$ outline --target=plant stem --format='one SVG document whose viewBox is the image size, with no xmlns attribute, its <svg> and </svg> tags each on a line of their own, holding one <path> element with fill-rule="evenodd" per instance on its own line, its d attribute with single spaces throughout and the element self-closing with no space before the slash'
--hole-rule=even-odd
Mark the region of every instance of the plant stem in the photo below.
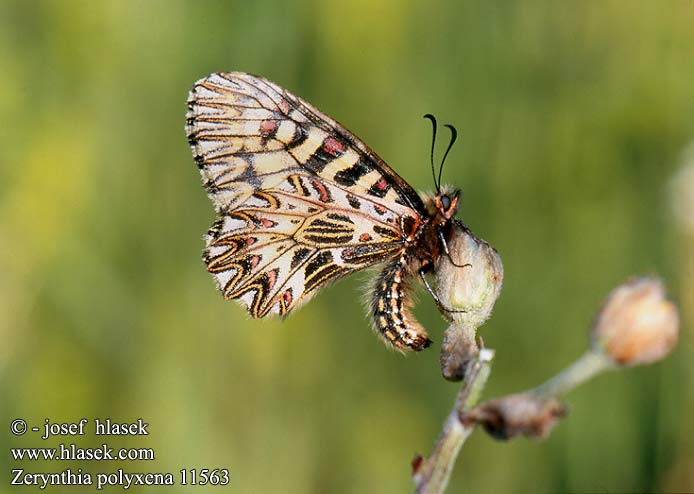
<svg viewBox="0 0 694 494">
<path fill-rule="evenodd" d="M 587 350 L 582 356 L 561 372 L 544 383 L 529 391 L 536 397 L 542 399 L 553 397 L 560 397 L 596 375 L 614 367 L 613 361 L 603 353 L 591 350 Z"/>
<path fill-rule="evenodd" d="M 489 375 L 494 352 L 490 349 L 482 349 L 474 360 L 469 363 L 461 389 L 457 395 L 455 403 L 444 424 L 442 432 L 437 441 L 431 456 L 420 464 L 413 476 L 416 488 L 416 494 L 442 494 L 447 486 L 454 465 L 461 447 L 474 428 L 475 424 L 466 425 L 461 422 L 460 417 L 462 412 L 474 406 L 478 399 Z"/>
</svg>

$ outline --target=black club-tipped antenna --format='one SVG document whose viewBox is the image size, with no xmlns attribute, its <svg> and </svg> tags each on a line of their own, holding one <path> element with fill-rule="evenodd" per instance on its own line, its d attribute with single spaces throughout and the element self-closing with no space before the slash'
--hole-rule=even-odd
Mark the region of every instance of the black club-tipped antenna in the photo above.
<svg viewBox="0 0 694 494">
<path fill-rule="evenodd" d="M 443 166 L 449 153 L 457 138 L 457 130 L 454 126 L 449 124 L 444 124 L 451 132 L 451 138 L 448 146 L 441 162 L 439 170 L 438 182 L 436 187 L 439 192 L 440 188 Z"/>
<path fill-rule="evenodd" d="M 443 168 L 446 159 L 457 138 L 457 129 L 453 126 L 449 124 L 444 125 L 451 131 L 451 138 L 439 167 L 438 178 L 435 170 L 434 159 L 434 151 L 437 132 L 437 122 L 434 116 L 430 114 L 426 114 L 422 117 L 428 119 L 432 122 L 432 141 L 430 155 L 430 159 L 432 174 L 437 194 L 439 194 Z"/>
<path fill-rule="evenodd" d="M 429 119 L 432 123 L 432 141 L 430 153 L 430 160 L 433 180 L 436 188 L 437 194 L 439 193 L 439 188 L 435 170 L 434 159 L 434 152 L 437 130 L 437 122 L 434 116 L 430 114 L 425 114 L 422 118 Z"/>
</svg>

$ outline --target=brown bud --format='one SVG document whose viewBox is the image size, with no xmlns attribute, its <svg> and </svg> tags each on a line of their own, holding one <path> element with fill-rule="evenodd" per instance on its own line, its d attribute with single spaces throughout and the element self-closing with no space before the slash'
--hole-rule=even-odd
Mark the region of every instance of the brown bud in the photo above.
<svg viewBox="0 0 694 494">
<path fill-rule="evenodd" d="M 652 363 L 667 356 L 677 343 L 679 328 L 679 318 L 676 306 L 665 298 L 664 287 L 659 279 L 644 277 L 631 280 L 613 290 L 597 315 L 592 331 L 592 345 L 595 350 L 603 352 L 616 363 L 622 365 L 635 365 Z"/>
<path fill-rule="evenodd" d="M 422 466 L 423 462 L 424 464 L 424 459 L 421 454 L 417 453 L 411 461 L 412 473 L 413 476 L 417 474 Z"/>
<path fill-rule="evenodd" d="M 545 437 L 562 417 L 566 415 L 566 407 L 556 399 L 541 399 L 531 393 L 521 393 L 486 402 L 461 416 L 462 423 L 475 423 L 483 426 L 486 432 L 496 439 L 507 440 L 519 435 L 535 438 Z"/>
</svg>

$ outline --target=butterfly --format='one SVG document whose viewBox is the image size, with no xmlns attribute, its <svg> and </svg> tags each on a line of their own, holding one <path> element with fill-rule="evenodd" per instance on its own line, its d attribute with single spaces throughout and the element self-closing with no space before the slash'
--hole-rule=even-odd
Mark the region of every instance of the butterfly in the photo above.
<svg viewBox="0 0 694 494">
<path fill-rule="evenodd" d="M 207 233 L 203 260 L 225 298 L 239 300 L 255 318 L 274 314 L 285 316 L 330 282 L 373 265 L 383 265 L 371 292 L 370 310 L 374 326 L 385 341 L 398 349 L 422 350 L 432 343 L 424 329 L 412 316 L 412 284 L 418 274 L 438 302 L 424 275 L 434 270 L 441 256 L 447 254 L 447 241 L 454 233 L 460 191 L 440 187 L 440 170 L 435 195 L 421 196 L 355 135 L 307 102 L 266 79 L 241 72 L 215 73 L 194 83 L 187 102 L 186 134 L 205 187 L 218 215 Z M 455 129 L 450 126 L 452 137 L 446 155 L 456 138 Z M 437 121 L 427 114 L 433 124 L 435 141 Z"/>
</svg>

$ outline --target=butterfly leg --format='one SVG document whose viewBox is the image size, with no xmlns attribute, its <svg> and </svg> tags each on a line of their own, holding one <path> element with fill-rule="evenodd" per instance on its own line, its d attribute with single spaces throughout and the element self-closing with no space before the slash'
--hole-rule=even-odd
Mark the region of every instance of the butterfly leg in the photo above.
<svg viewBox="0 0 694 494">
<path fill-rule="evenodd" d="M 437 235 L 440 241 L 444 251 L 446 255 L 449 259 L 452 264 L 456 267 L 471 267 L 471 264 L 467 263 L 463 264 L 458 264 L 452 257 L 448 248 L 448 244 L 442 230 L 440 226 L 436 226 Z M 427 288 L 429 289 L 430 293 L 432 293 L 430 288 L 429 288 L 427 283 Z"/>
<path fill-rule="evenodd" d="M 427 290 L 434 300 L 437 305 L 441 311 L 449 313 L 464 313 L 468 311 L 460 309 L 453 309 L 445 306 L 428 282 L 425 275 L 426 273 L 426 268 L 424 267 L 419 270 L 419 275 Z M 466 266 L 470 266 L 468 263 Z"/>
<path fill-rule="evenodd" d="M 422 350 L 430 345 L 431 341 L 422 327 L 414 318 L 410 312 L 410 308 L 412 304 L 408 275 L 405 269 L 405 258 L 401 258 L 386 267 L 377 279 L 372 300 L 372 312 L 375 327 L 387 342 L 400 349 L 411 349 L 417 351 Z"/>
</svg>

